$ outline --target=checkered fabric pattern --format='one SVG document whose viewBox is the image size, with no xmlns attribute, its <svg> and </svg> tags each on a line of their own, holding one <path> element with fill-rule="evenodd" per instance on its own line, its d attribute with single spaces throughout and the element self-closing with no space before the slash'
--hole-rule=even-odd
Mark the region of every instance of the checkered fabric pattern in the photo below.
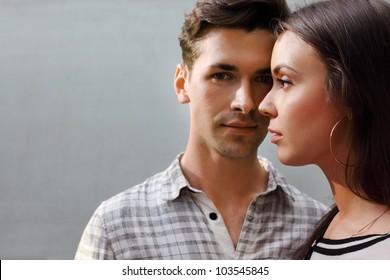
<svg viewBox="0 0 390 280">
<path fill-rule="evenodd" d="M 76 254 L 75 259 L 158 259 L 162 260 L 187 259 L 290 259 L 299 246 L 306 241 L 317 223 L 327 210 L 325 206 L 314 200 L 287 183 L 283 177 L 267 159 L 259 157 L 260 163 L 269 171 L 269 179 L 267 191 L 259 196 L 250 204 L 237 246 L 234 248 L 222 221 L 219 225 L 220 230 L 207 211 L 212 203 L 204 193 L 191 187 L 185 178 L 180 168 L 179 162 L 180 154 L 166 170 L 151 177 L 141 184 L 134 186 L 104 202 L 98 207 L 86 227 L 80 241 Z M 200 201 L 208 201 L 208 208 Z M 212 211 L 218 214 L 218 209 Z"/>
</svg>

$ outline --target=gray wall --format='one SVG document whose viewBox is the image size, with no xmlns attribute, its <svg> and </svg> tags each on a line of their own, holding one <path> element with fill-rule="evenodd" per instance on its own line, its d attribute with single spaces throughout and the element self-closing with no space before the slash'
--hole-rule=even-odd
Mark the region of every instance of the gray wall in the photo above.
<svg viewBox="0 0 390 280">
<path fill-rule="evenodd" d="M 180 57 L 177 39 L 184 13 L 192 8 L 195 0 L 73 0 L 0 0 L 0 254 L 0 259 L 72 259 L 81 234 L 94 210 L 100 202 L 165 168 L 178 153 L 184 150 L 187 141 L 189 120 L 188 107 L 177 102 L 173 89 L 173 74 Z M 327 204 L 331 203 L 329 188 L 320 171 L 314 167 L 291 168 L 279 165 L 275 156 L 276 148 L 266 139 L 259 153 L 273 160 L 291 182 L 304 191 Z M 299 1 L 289 1 L 292 8 Z"/>
</svg>

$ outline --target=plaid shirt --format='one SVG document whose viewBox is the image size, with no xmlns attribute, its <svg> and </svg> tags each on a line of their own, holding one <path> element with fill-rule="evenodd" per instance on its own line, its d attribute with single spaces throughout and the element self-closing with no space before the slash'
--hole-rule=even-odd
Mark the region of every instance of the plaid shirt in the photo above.
<svg viewBox="0 0 390 280">
<path fill-rule="evenodd" d="M 207 259 L 290 259 L 295 251 L 306 241 L 317 223 L 326 211 L 326 207 L 290 185 L 267 159 L 259 157 L 260 162 L 269 172 L 268 190 L 259 196 L 249 205 L 238 243 L 235 249 L 220 214 L 209 198 L 202 192 L 191 187 L 183 175 L 179 164 L 180 154 L 166 170 L 151 177 L 141 184 L 134 186 L 104 202 L 97 208 L 84 231 L 74 259 Z"/>
</svg>

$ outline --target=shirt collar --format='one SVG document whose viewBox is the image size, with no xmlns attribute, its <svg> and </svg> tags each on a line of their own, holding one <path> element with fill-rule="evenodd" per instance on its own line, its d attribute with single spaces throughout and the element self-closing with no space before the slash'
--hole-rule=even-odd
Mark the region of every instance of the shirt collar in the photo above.
<svg viewBox="0 0 390 280">
<path fill-rule="evenodd" d="M 184 153 L 180 153 L 174 160 L 165 172 L 166 174 L 166 178 L 165 182 L 166 186 L 163 188 L 162 199 L 168 201 L 175 200 L 180 194 L 183 189 L 187 189 L 193 192 L 203 192 L 190 186 L 181 169 L 180 164 L 180 160 L 183 154 Z M 293 202 L 295 199 L 286 180 L 283 176 L 274 166 L 267 158 L 259 157 L 260 164 L 268 171 L 269 175 L 268 181 L 268 185 L 266 191 L 259 196 L 264 196 L 276 191 L 279 187 Z"/>
<path fill-rule="evenodd" d="M 293 201 L 295 201 L 294 196 L 292 192 L 291 187 L 287 182 L 283 175 L 278 171 L 272 163 L 272 162 L 265 158 L 261 157 L 259 157 L 260 164 L 267 170 L 269 175 L 268 179 L 268 183 L 267 190 L 259 196 L 264 196 L 274 191 L 279 188 L 280 189 Z"/>
<path fill-rule="evenodd" d="M 181 190 L 185 188 L 193 190 L 190 186 L 183 173 L 180 166 L 180 159 L 184 153 L 180 153 L 174 160 L 165 172 L 166 172 L 166 178 L 165 182 L 166 186 L 163 188 L 162 199 L 166 201 L 170 201 L 176 199 L 180 194 Z"/>
</svg>

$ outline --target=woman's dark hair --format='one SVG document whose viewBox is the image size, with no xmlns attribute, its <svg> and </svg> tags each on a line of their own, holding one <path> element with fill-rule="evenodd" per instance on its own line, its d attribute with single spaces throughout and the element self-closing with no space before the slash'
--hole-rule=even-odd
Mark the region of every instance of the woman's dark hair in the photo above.
<svg viewBox="0 0 390 280">
<path fill-rule="evenodd" d="M 233 28 L 243 29 L 249 31 L 259 28 L 268 30 L 272 32 L 274 22 L 285 19 L 290 13 L 288 6 L 285 0 L 199 0 L 194 8 L 190 13 L 186 14 L 185 20 L 179 38 L 180 45 L 182 50 L 182 57 L 184 63 L 191 71 L 194 61 L 198 58 L 199 54 L 197 46 L 197 42 L 202 39 L 209 29 L 214 27 Z"/>
<path fill-rule="evenodd" d="M 312 4 L 293 13 L 289 19 L 280 23 L 278 33 L 288 30 L 293 32 L 314 48 L 317 54 L 323 61 L 327 68 L 327 74 L 326 83 L 329 102 L 341 108 L 346 109 L 349 122 L 348 136 L 350 137 L 353 162 L 347 162 L 350 166 L 345 167 L 347 185 L 353 192 L 367 200 L 377 203 L 390 206 L 390 59 L 390 3 L 383 0 L 329 0 Z M 337 210 L 335 207 L 333 212 L 322 223 L 326 225 Z"/>
</svg>

